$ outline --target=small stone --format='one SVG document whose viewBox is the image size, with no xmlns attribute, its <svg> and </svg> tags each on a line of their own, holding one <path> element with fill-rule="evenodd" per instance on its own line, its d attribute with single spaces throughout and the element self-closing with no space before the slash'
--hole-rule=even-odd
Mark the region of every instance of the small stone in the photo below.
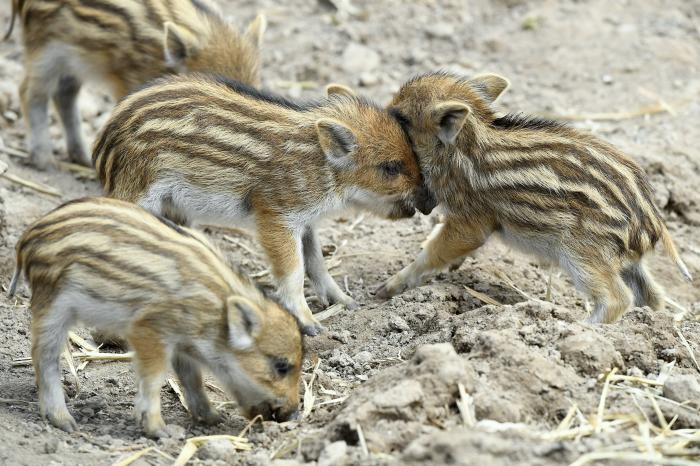
<svg viewBox="0 0 700 466">
<path fill-rule="evenodd" d="M 453 26 L 449 23 L 438 22 L 431 25 L 427 27 L 425 31 L 428 37 L 432 38 L 447 39 L 454 37 L 455 32 Z"/>
<path fill-rule="evenodd" d="M 59 447 L 59 440 L 55 438 L 53 438 L 48 440 L 48 441 L 44 443 L 44 453 L 48 454 L 52 454 L 57 452 Z"/>
<path fill-rule="evenodd" d="M 3 112 L 3 117 L 9 122 L 13 123 L 18 120 L 18 116 L 16 112 L 10 110 Z"/>
<path fill-rule="evenodd" d="M 380 57 L 378 53 L 372 49 L 359 43 L 351 42 L 346 48 L 342 55 L 342 63 L 341 65 L 344 70 L 350 73 L 358 74 L 376 69 L 380 64 Z"/>
<path fill-rule="evenodd" d="M 318 460 L 318 466 L 335 466 L 343 463 L 347 455 L 347 445 L 345 441 L 337 441 L 327 445 L 321 453 Z"/>
<path fill-rule="evenodd" d="M 353 358 L 355 362 L 356 362 L 361 365 L 364 365 L 369 363 L 373 360 L 373 356 L 371 352 L 367 351 L 362 351 L 356 354 L 355 354 Z"/>
<path fill-rule="evenodd" d="M 608 85 L 612 84 L 614 80 L 613 79 L 611 75 L 606 74 L 602 76 L 602 82 L 607 85 Z"/>
<path fill-rule="evenodd" d="M 391 315 L 389 319 L 389 327 L 393 330 L 401 332 L 405 332 L 410 330 L 408 323 L 401 317 L 397 315 Z"/>
<path fill-rule="evenodd" d="M 669 379 L 665 382 L 663 392 L 664 396 L 679 403 L 692 402 L 700 405 L 700 383 L 697 377 L 691 375 L 683 374 L 669 377 Z"/>
<path fill-rule="evenodd" d="M 168 435 L 169 439 L 180 440 L 185 438 L 186 434 L 186 430 L 182 426 L 175 424 L 167 424 L 164 430 Z"/>
<path fill-rule="evenodd" d="M 424 395 L 421 384 L 417 381 L 412 379 L 408 379 L 401 382 L 397 385 L 384 392 L 378 393 L 373 399 L 375 405 L 380 408 L 400 408 L 408 406 L 421 400 Z"/>
<path fill-rule="evenodd" d="M 366 87 L 370 87 L 375 85 L 379 83 L 379 78 L 376 74 L 369 72 L 365 72 L 360 75 L 359 82 L 360 86 Z"/>
<path fill-rule="evenodd" d="M 198 457 L 203 460 L 223 461 L 227 463 L 233 463 L 236 456 L 236 450 L 233 445 L 229 440 L 221 439 L 216 439 L 207 442 L 198 449 Z"/>
</svg>

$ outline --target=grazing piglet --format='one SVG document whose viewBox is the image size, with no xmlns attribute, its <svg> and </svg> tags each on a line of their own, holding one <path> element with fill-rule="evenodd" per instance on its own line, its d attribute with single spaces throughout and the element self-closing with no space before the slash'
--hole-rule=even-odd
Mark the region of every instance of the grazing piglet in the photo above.
<svg viewBox="0 0 700 466">
<path fill-rule="evenodd" d="M 55 426 L 69 432 L 78 427 L 67 409 L 60 382 L 59 358 L 66 342 L 67 332 L 79 322 L 125 338 L 133 349 L 138 386 L 135 405 L 137 418 L 148 435 L 161 437 L 165 426 L 160 411 L 160 389 L 169 364 L 181 380 L 189 410 L 195 420 L 207 423 L 217 422 L 218 416 L 204 393 L 200 366 L 206 366 L 238 401 L 245 415 L 251 417 L 261 414 L 265 419 L 285 420 L 296 414 L 299 398 L 298 388 L 302 355 L 302 337 L 296 320 L 278 305 L 264 296 L 249 279 L 229 269 L 203 234 L 176 225 L 131 204 L 106 198 L 86 198 L 66 203 L 30 226 L 20 239 L 17 248 L 17 268 L 8 292 L 11 297 L 23 272 L 32 288 L 32 356 L 39 392 L 41 413 Z"/>
<path fill-rule="evenodd" d="M 322 304 L 343 303 L 352 308 L 358 306 L 340 288 L 328 273 L 313 224 L 322 217 L 347 207 L 360 207 L 389 218 L 412 217 L 416 206 L 425 213 L 431 211 L 435 203 L 423 185 L 418 163 L 407 138 L 397 121 L 388 113 L 371 102 L 353 96 L 335 95 L 307 106 L 237 83 L 199 75 L 165 78 L 129 96 L 118 105 L 95 145 L 93 161 L 107 195 L 139 204 L 178 223 L 208 222 L 220 224 L 252 224 L 270 261 L 282 304 L 299 318 L 307 335 L 316 335 L 322 328 L 314 318 L 304 297 L 304 273 L 305 269 Z"/>
<path fill-rule="evenodd" d="M 20 88 L 22 110 L 29 129 L 28 146 L 32 163 L 43 170 L 54 164 L 49 133 L 48 102 L 52 99 L 64 126 L 68 156 L 73 162 L 90 165 L 81 131 L 81 119 L 77 104 L 78 93 L 84 81 L 91 80 L 109 89 L 117 100 L 142 84 L 164 74 L 190 71 L 215 73 L 256 86 L 260 83 L 259 48 L 266 21 L 262 15 L 252 22 L 245 34 L 240 34 L 208 0 L 13 0 L 12 22 L 6 38 L 10 36 L 15 17 L 19 15 L 23 28 L 23 41 L 25 49 L 25 76 Z"/>
<path fill-rule="evenodd" d="M 440 230 L 428 242 L 415 261 L 385 283 L 378 291 L 379 296 L 392 296 L 418 284 L 425 274 L 446 266 L 481 246 L 493 232 L 498 232 L 509 243 L 561 267 L 570 274 L 575 286 L 594 300 L 594 310 L 588 321 L 610 323 L 618 319 L 631 304 L 630 288 L 637 306 L 648 305 L 657 310 L 664 306 L 664 295 L 644 265 L 644 259 L 660 239 L 666 251 L 686 278 L 691 278 L 652 199 L 652 190 L 643 170 L 631 159 L 609 144 L 591 135 L 552 121 L 511 115 L 497 118 L 489 105 L 508 87 L 508 81 L 494 74 L 467 79 L 445 73 L 435 73 L 418 77 L 406 83 L 393 98 L 389 108 L 403 123 L 412 140 L 428 185 L 444 209 L 445 218 Z"/>
</svg>

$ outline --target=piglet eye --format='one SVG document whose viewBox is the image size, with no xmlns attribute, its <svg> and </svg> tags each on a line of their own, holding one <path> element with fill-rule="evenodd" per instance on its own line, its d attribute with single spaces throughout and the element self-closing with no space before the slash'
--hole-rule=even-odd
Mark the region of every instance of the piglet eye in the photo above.
<svg viewBox="0 0 700 466">
<path fill-rule="evenodd" d="M 273 364 L 275 373 L 280 376 L 286 376 L 290 372 L 292 367 L 290 363 L 285 359 L 276 359 Z"/>
<path fill-rule="evenodd" d="M 396 177 L 402 172 L 403 168 L 403 161 L 390 161 L 382 163 L 379 167 L 380 171 L 385 175 L 389 177 Z"/>
</svg>

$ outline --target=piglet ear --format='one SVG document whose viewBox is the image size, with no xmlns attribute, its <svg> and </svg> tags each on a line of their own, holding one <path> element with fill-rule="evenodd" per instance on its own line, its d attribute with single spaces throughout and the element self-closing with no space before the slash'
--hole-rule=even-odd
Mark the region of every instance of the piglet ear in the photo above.
<svg viewBox="0 0 700 466">
<path fill-rule="evenodd" d="M 262 313 L 258 306 L 249 300 L 238 296 L 233 296 L 228 298 L 226 305 L 227 307 L 227 319 L 229 342 L 232 348 L 236 350 L 249 350 L 255 343 L 255 341 L 260 332 L 263 318 Z"/>
<path fill-rule="evenodd" d="M 328 97 L 336 96 L 356 97 L 355 92 L 350 88 L 341 84 L 332 83 L 326 86 L 326 93 Z"/>
<path fill-rule="evenodd" d="M 358 146 L 358 142 L 356 137 L 352 130 L 339 121 L 328 118 L 324 118 L 316 121 L 316 127 L 320 145 L 324 153 L 331 164 L 339 168 L 350 168 L 353 164 L 353 156 L 357 150 Z"/>
<path fill-rule="evenodd" d="M 471 111 L 469 106 L 461 102 L 453 101 L 440 103 L 434 107 L 432 113 L 433 120 L 436 126 L 438 139 L 445 145 L 453 145 L 459 133 L 465 124 L 467 117 Z"/>
<path fill-rule="evenodd" d="M 510 82 L 505 78 L 496 74 L 483 74 L 472 78 L 467 82 L 490 104 L 497 100 L 510 86 Z"/>
<path fill-rule="evenodd" d="M 183 66 L 186 59 L 190 57 L 195 53 L 196 43 L 195 38 L 188 31 L 172 22 L 168 21 L 164 23 L 164 55 L 167 66 L 174 68 L 178 68 Z"/>
<path fill-rule="evenodd" d="M 266 16 L 260 12 L 256 17 L 249 25 L 245 33 L 245 37 L 258 48 L 262 46 L 264 34 L 267 28 L 267 23 Z"/>
</svg>

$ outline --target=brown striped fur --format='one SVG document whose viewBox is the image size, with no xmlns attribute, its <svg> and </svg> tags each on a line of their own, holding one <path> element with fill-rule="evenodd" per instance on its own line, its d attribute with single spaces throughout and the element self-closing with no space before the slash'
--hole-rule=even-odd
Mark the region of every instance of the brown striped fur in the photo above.
<svg viewBox="0 0 700 466">
<path fill-rule="evenodd" d="M 265 297 L 248 278 L 227 268 L 217 251 L 202 234 L 157 217 L 132 204 L 106 198 L 87 198 L 68 202 L 37 221 L 24 232 L 17 245 L 17 269 L 8 293 L 14 294 L 19 278 L 24 274 L 32 291 L 32 355 L 39 391 L 41 412 L 57 427 L 69 431 L 78 427 L 66 407 L 60 380 L 59 357 L 64 347 L 68 331 L 79 322 L 126 339 L 133 348 L 139 387 L 136 400 L 136 416 L 149 436 L 162 436 L 164 424 L 160 414 L 160 388 L 168 366 L 172 365 L 182 384 L 190 413 L 200 422 L 216 422 L 218 415 L 211 407 L 203 390 L 200 365 L 207 367 L 237 399 L 245 415 L 284 420 L 296 413 L 299 399 L 298 387 L 302 358 L 301 332 L 294 319 L 276 303 Z"/>
<path fill-rule="evenodd" d="M 94 163 L 107 195 L 136 203 L 181 223 L 208 222 L 223 224 L 249 224 L 255 228 L 272 265 L 272 272 L 278 281 L 281 301 L 302 320 L 306 333 L 313 335 L 320 330 L 304 298 L 303 287 L 305 269 L 322 304 L 340 302 L 354 308 L 356 303 L 341 291 L 326 269 L 313 224 L 328 213 L 351 207 L 363 208 L 389 218 L 413 216 L 415 206 L 427 212 L 434 206 L 423 185 L 417 160 L 401 127 L 387 112 L 372 103 L 356 97 L 335 96 L 310 104 L 300 104 L 272 94 L 259 92 L 240 84 L 199 76 L 184 76 L 165 79 L 128 97 L 118 105 L 95 146 Z"/>
<path fill-rule="evenodd" d="M 87 80 L 101 83 L 118 100 L 147 81 L 168 73 L 195 72 L 215 73 L 256 86 L 260 84 L 260 66 L 259 49 L 265 25 L 265 17 L 259 16 L 244 34 L 240 34 L 223 16 L 210 0 L 13 0 L 13 15 L 8 37 L 16 14 L 21 20 L 25 53 L 25 77 L 19 89 L 23 111 L 30 132 L 28 144 L 32 163 L 43 170 L 53 164 L 48 126 L 48 100 L 53 99 L 64 126 L 69 157 L 73 162 L 89 165 L 90 160 L 83 142 L 80 126 L 80 116 L 76 102 L 81 85 Z"/>
<path fill-rule="evenodd" d="M 481 246 L 493 232 L 499 232 L 506 241 L 567 270 L 577 287 L 593 299 L 595 307 L 589 321 L 610 323 L 617 320 L 631 304 L 630 287 L 636 306 L 648 305 L 657 310 L 664 306 L 663 293 L 644 266 L 644 258 L 660 240 L 685 277 L 690 279 L 690 275 L 678 255 L 658 209 L 652 199 L 652 190 L 643 170 L 630 158 L 611 145 L 591 135 L 554 122 L 512 115 L 497 118 L 490 105 L 509 85 L 505 79 L 495 75 L 484 75 L 469 79 L 445 73 L 433 73 L 413 79 L 401 88 L 390 104 L 391 111 L 402 121 L 412 140 L 427 182 L 444 210 L 445 219 L 416 260 L 380 288 L 379 295 L 391 296 L 419 283 L 424 274 L 450 264 Z"/>
</svg>

